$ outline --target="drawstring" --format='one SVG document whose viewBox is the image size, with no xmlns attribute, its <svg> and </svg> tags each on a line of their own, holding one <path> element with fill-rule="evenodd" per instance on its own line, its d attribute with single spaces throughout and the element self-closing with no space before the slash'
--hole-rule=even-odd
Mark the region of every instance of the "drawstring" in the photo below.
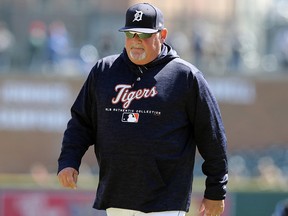
<svg viewBox="0 0 288 216">
<path fill-rule="evenodd" d="M 136 75 L 137 76 L 136 81 L 134 81 L 132 85 L 133 88 L 135 84 L 135 82 L 137 82 L 141 81 L 142 76 L 143 78 L 144 73 L 142 68 L 141 67 L 141 66 L 137 66 L 137 70 L 136 67 L 134 71 L 132 68 L 132 70 Z M 144 66 L 142 66 L 144 69 L 149 70 Z"/>
<path fill-rule="evenodd" d="M 140 72 L 140 74 L 137 73 L 138 77 L 137 77 L 136 81 L 140 81 L 142 76 L 143 76 L 144 72 L 143 74 L 143 71 L 139 65 L 138 68 Z"/>
</svg>

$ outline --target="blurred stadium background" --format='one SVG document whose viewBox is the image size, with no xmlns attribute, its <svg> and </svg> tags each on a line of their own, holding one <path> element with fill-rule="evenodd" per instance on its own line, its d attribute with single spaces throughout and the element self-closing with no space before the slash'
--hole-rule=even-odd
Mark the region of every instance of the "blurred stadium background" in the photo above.
<svg viewBox="0 0 288 216">
<path fill-rule="evenodd" d="M 89 71 L 97 59 L 107 55 L 122 52 L 124 35 L 116 31 L 124 24 L 124 15 L 129 5 L 141 1 L 81 0 L 0 0 L 0 167 L 0 216 L 62 216 L 91 215 L 104 216 L 105 212 L 91 209 L 97 183 L 98 167 L 91 148 L 85 156 L 80 170 L 79 191 L 70 191 L 61 189 L 56 179 L 57 159 L 59 154 L 62 135 L 69 117 L 69 109 Z M 225 216 L 262 216 L 281 215 L 282 202 L 288 199 L 288 70 L 288 1 L 283 0 L 197 0 L 159 1 L 147 0 L 162 9 L 169 32 L 168 40 L 183 58 L 194 64 L 203 71 L 219 102 L 229 142 L 229 165 L 230 179 Z M 193 201 L 188 216 L 197 215 L 195 211 L 203 193 L 204 178 L 201 172 L 201 159 L 198 155 L 196 163 Z"/>
</svg>

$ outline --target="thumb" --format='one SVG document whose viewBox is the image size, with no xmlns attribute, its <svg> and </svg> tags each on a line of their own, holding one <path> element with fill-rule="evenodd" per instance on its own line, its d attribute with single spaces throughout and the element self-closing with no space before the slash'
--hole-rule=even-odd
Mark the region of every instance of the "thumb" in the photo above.
<svg viewBox="0 0 288 216">
<path fill-rule="evenodd" d="M 73 170 L 71 174 L 70 172 L 70 175 L 67 176 L 68 187 L 73 188 L 71 189 L 76 189 L 77 187 L 76 182 L 77 184 L 78 172 L 75 170 Z"/>
<path fill-rule="evenodd" d="M 70 182 L 71 184 L 71 188 L 76 189 L 77 187 L 78 173 L 75 169 L 72 174 L 72 180 L 74 180 Z"/>
<path fill-rule="evenodd" d="M 202 202 L 199 209 L 199 213 L 200 213 L 204 212 L 205 208 L 205 206 L 203 202 Z"/>
<path fill-rule="evenodd" d="M 77 184 L 78 176 L 78 172 L 75 170 L 73 173 L 73 180 L 75 184 Z"/>
</svg>

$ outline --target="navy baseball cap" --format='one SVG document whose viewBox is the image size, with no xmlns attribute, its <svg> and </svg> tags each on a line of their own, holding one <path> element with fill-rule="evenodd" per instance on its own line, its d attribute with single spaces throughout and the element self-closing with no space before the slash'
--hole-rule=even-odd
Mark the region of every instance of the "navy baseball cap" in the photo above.
<svg viewBox="0 0 288 216">
<path fill-rule="evenodd" d="M 120 32 L 130 31 L 144 33 L 155 33 L 164 28 L 164 18 L 162 12 L 157 8 L 148 3 L 141 3 L 134 5 L 129 8 L 126 13 L 126 21 L 125 26 L 119 29 Z"/>
</svg>

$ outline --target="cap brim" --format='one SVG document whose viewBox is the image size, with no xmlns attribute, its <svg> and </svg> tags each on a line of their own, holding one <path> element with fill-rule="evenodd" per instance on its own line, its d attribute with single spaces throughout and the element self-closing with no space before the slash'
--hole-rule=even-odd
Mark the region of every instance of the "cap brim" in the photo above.
<svg viewBox="0 0 288 216">
<path fill-rule="evenodd" d="M 130 28 L 124 27 L 118 30 L 121 32 L 124 32 L 129 31 L 143 33 L 155 33 L 159 31 L 157 29 L 143 28 Z"/>
</svg>

